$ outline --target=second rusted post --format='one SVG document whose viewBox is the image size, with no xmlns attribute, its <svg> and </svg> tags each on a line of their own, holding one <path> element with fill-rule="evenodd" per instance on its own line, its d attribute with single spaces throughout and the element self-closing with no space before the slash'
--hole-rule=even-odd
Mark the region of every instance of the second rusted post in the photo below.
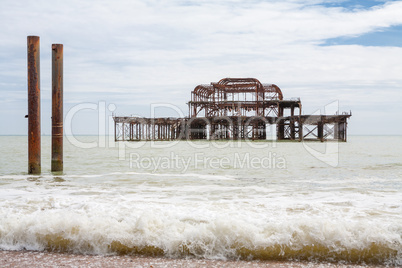
<svg viewBox="0 0 402 268">
<path fill-rule="evenodd" d="M 41 142 L 40 107 L 40 40 L 39 36 L 27 36 L 27 56 L 28 78 L 28 174 L 41 174 Z"/>
<path fill-rule="evenodd" d="M 63 44 L 52 44 L 52 145 L 51 168 L 51 172 L 63 171 Z"/>
</svg>

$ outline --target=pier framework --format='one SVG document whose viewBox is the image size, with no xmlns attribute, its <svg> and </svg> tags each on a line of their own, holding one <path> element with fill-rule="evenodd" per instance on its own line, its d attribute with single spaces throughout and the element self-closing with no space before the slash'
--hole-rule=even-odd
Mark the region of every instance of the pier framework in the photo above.
<svg viewBox="0 0 402 268">
<path fill-rule="evenodd" d="M 255 78 L 225 78 L 216 83 L 212 83 L 208 85 L 198 85 L 191 93 L 191 99 L 188 103 L 189 109 L 189 117 L 181 118 L 151 118 L 114 116 L 116 141 L 168 140 L 187 139 L 207 139 L 211 140 L 228 139 L 236 140 L 240 139 L 261 140 L 272 139 L 274 132 L 277 140 L 292 140 L 296 141 L 309 140 L 325 141 L 330 140 L 347 141 L 347 120 L 352 114 L 347 113 L 332 115 L 302 115 L 302 105 L 299 98 L 285 100 L 279 87 L 273 84 L 263 84 Z"/>
</svg>

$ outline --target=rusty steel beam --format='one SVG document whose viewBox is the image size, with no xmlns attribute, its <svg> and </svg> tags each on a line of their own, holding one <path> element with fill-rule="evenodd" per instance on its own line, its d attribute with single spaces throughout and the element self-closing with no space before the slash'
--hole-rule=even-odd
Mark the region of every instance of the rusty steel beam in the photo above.
<svg viewBox="0 0 402 268">
<path fill-rule="evenodd" d="M 28 174 L 41 174 L 41 138 L 40 105 L 40 38 L 37 36 L 27 36 L 27 69 L 28 75 Z"/>
<path fill-rule="evenodd" d="M 63 171 L 63 44 L 52 44 L 52 144 L 51 167 L 51 172 Z"/>
<path fill-rule="evenodd" d="M 302 105 L 300 98 L 284 99 L 281 89 L 273 84 L 263 84 L 255 78 L 225 78 L 217 82 L 213 82 L 207 85 L 203 84 L 196 86 L 191 93 L 191 98 L 188 103 L 189 117 L 179 118 L 174 122 L 163 118 L 114 117 L 115 125 L 115 141 L 134 140 L 159 140 L 182 139 L 241 139 L 266 140 L 267 136 L 266 125 L 272 124 L 276 125 L 278 140 L 296 140 L 301 141 L 311 134 L 321 141 L 327 140 L 329 136 L 325 129 L 330 124 L 344 123 L 345 130 L 339 130 L 337 136 L 344 135 L 346 140 L 346 128 L 347 120 L 352 114 L 332 115 L 302 115 Z M 303 134 L 304 125 L 312 125 L 316 127 L 312 130 L 307 130 L 307 134 Z M 125 127 L 126 123 L 130 128 Z M 317 130 L 317 135 L 313 131 Z"/>
</svg>

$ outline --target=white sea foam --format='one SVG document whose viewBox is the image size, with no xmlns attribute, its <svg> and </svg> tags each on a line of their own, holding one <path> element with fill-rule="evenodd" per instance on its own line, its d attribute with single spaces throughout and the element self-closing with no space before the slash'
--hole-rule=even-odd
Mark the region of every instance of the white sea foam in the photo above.
<svg viewBox="0 0 402 268">
<path fill-rule="evenodd" d="M 219 201 L 196 206 L 192 203 L 176 205 L 151 202 L 133 203 L 131 199 L 112 197 L 102 202 L 86 197 L 61 199 L 45 198 L 41 201 L 33 198 L 23 206 L 2 206 L 0 213 L 0 248 L 5 249 L 20 249 L 41 250 L 48 249 L 97 254 L 108 254 L 131 249 L 134 253 L 142 248 L 148 248 L 150 254 L 157 249 L 162 250 L 165 255 L 174 257 L 189 254 L 198 257 L 216 259 L 237 258 L 242 256 L 242 250 L 251 255 L 264 254 L 258 251 L 267 250 L 268 257 L 271 250 L 279 249 L 279 257 L 288 254 L 294 257 L 324 258 L 330 250 L 333 259 L 347 259 L 360 258 L 364 261 L 376 260 L 380 262 L 391 262 L 400 264 L 402 243 L 400 218 L 390 218 L 386 223 L 380 218 L 373 217 L 369 220 L 365 217 L 359 217 L 354 213 L 344 213 L 343 210 L 304 205 L 282 207 L 263 205 L 253 209 L 245 204 L 237 204 Z"/>
<path fill-rule="evenodd" d="M 135 254 L 162 255 L 174 257 L 190 256 L 213 259 L 309 259 L 327 261 L 347 261 L 357 263 L 380 263 L 402 265 L 402 182 L 400 165 L 388 165 L 402 160 L 396 145 L 385 148 L 388 157 L 373 169 L 365 168 L 375 162 L 372 157 L 364 158 L 367 143 L 352 143 L 340 144 L 341 159 L 339 168 L 332 168 L 311 158 L 299 143 L 280 143 L 275 149 L 287 159 L 287 168 L 283 170 L 255 169 L 251 168 L 203 169 L 192 167 L 184 173 L 173 170 L 162 170 L 131 169 L 127 161 L 118 161 L 116 151 L 103 149 L 89 151 L 69 150 L 74 153 L 65 164 L 65 173 L 57 176 L 48 172 L 45 165 L 41 176 L 31 176 L 15 169 L 3 171 L 0 177 L 0 249 L 20 249 L 65 251 L 96 254 Z M 263 155 L 267 152 L 249 147 L 226 148 L 222 151 L 210 149 L 202 151 L 207 157 L 248 152 L 254 156 Z M 151 152 L 150 148 L 136 149 L 138 153 L 146 155 L 169 155 L 171 149 L 177 154 L 189 154 L 189 147 L 180 143 L 177 147 Z M 19 165 L 25 169 L 25 165 L 19 159 L 14 159 Z M 111 162 L 105 166 L 105 159 Z"/>
</svg>

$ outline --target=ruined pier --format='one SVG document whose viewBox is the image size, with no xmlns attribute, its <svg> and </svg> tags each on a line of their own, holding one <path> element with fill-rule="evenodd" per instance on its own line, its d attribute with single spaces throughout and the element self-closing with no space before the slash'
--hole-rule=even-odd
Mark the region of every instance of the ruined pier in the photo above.
<svg viewBox="0 0 402 268">
<path fill-rule="evenodd" d="M 285 99 L 279 87 L 273 84 L 263 84 L 255 78 L 224 78 L 218 82 L 207 85 L 198 85 L 191 93 L 191 99 L 188 103 L 189 111 L 189 116 L 184 118 L 152 118 L 136 117 L 114 116 L 115 128 L 115 141 L 141 141 L 158 140 L 162 141 L 179 139 L 186 140 L 204 139 L 213 140 L 228 139 L 236 140 L 240 139 L 261 140 L 271 139 L 274 133 L 276 140 L 292 140 L 296 141 L 311 140 L 326 141 L 330 140 L 347 141 L 347 120 L 352 113 L 346 113 L 330 115 L 302 115 L 302 103 L 299 98 Z"/>
</svg>

